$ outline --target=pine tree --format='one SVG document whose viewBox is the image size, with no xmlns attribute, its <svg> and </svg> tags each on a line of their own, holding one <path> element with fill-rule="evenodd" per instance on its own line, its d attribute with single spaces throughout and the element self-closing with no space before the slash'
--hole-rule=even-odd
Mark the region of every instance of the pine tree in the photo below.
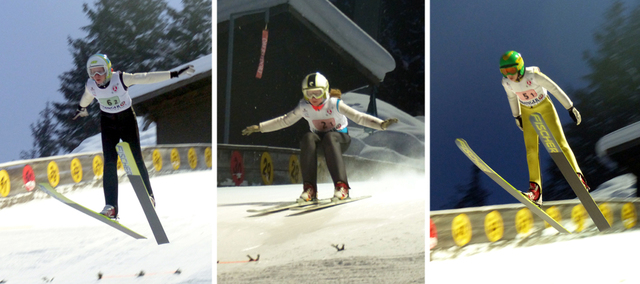
<svg viewBox="0 0 640 284">
<path fill-rule="evenodd" d="M 565 132 L 568 141 L 591 188 L 595 188 L 602 183 L 622 173 L 619 169 L 614 170 L 606 168 L 599 160 L 595 151 L 597 141 L 604 136 L 620 128 L 640 120 L 640 113 L 637 107 L 640 103 L 640 46 L 640 5 L 631 10 L 627 9 L 622 1 L 615 1 L 605 13 L 605 23 L 594 35 L 594 39 L 598 47 L 595 53 L 584 52 L 583 56 L 590 67 L 591 73 L 584 77 L 589 81 L 588 87 L 577 91 L 572 95 L 575 107 L 581 112 L 582 122 L 579 126 L 572 124 L 565 126 Z M 575 196 L 559 171 L 552 171 L 550 182 L 547 183 L 552 191 L 558 191 L 549 197 L 555 199 L 571 198 Z"/>
<path fill-rule="evenodd" d="M 172 40 L 172 47 L 175 51 L 171 53 L 172 57 L 172 65 L 177 65 L 194 60 L 204 55 L 212 54 L 212 20 L 211 16 L 212 10 L 212 2 L 209 0 L 183 0 L 183 9 L 179 11 L 169 8 L 168 13 L 172 19 L 167 36 Z"/>
<path fill-rule="evenodd" d="M 86 60 L 93 54 L 100 53 L 107 54 L 112 63 L 113 70 L 132 73 L 165 70 L 196 59 L 201 56 L 211 53 L 211 0 L 183 0 L 184 10 L 178 11 L 170 8 L 164 0 L 140 0 L 136 1 L 96 0 L 92 6 L 83 3 L 83 10 L 92 23 L 82 28 L 88 35 L 83 38 L 68 38 L 69 49 L 73 57 L 73 68 L 59 76 L 61 82 L 59 90 L 64 98 L 63 102 L 53 102 L 47 113 L 41 112 L 39 121 L 32 128 L 34 139 L 34 149 L 22 153 L 26 156 L 39 157 L 51 152 L 50 147 L 57 149 L 57 153 L 66 153 L 72 151 L 85 139 L 100 132 L 100 115 L 99 105 L 94 102 L 87 108 L 89 117 L 72 120 L 88 79 L 86 71 Z M 50 121 L 55 127 L 48 130 L 50 145 L 44 145 L 36 135 L 42 127 L 38 124 Z"/>
<path fill-rule="evenodd" d="M 58 154 L 58 150 L 54 142 L 54 134 L 56 126 L 54 122 L 49 102 L 47 102 L 44 110 L 39 113 L 41 117 L 36 123 L 29 124 L 32 134 L 34 138 L 33 147 L 30 151 L 21 151 L 20 156 L 21 159 L 31 159 L 39 157 L 49 157 Z"/>
<path fill-rule="evenodd" d="M 489 195 L 488 191 L 482 187 L 481 182 L 481 172 L 478 167 L 472 166 L 472 175 L 471 182 L 465 186 L 456 186 L 458 192 L 463 194 L 462 198 L 455 204 L 454 208 L 476 207 L 485 206 L 487 203 L 487 199 Z"/>
</svg>

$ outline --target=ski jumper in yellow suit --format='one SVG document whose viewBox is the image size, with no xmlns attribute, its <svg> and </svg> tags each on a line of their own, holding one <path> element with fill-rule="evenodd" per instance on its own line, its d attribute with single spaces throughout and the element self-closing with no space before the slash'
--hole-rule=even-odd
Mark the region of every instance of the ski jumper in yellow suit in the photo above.
<svg viewBox="0 0 640 284">
<path fill-rule="evenodd" d="M 502 84 L 506 92 L 513 116 L 521 127 L 523 132 L 528 166 L 530 177 L 530 182 L 534 182 L 541 186 L 542 179 L 540 169 L 538 136 L 529 119 L 530 115 L 537 112 L 541 114 L 559 145 L 576 173 L 582 174 L 575 157 L 565 137 L 561 124 L 554 106 L 548 93 L 548 91 L 562 104 L 565 109 L 569 110 L 573 107 L 573 103 L 558 85 L 540 71 L 538 67 L 525 67 L 524 74 L 516 83 L 508 78 L 502 78 Z"/>
</svg>

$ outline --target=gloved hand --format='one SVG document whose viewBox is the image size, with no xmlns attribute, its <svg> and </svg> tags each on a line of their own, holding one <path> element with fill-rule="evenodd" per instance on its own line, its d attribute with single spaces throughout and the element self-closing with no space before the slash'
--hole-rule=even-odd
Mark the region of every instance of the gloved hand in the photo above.
<svg viewBox="0 0 640 284">
<path fill-rule="evenodd" d="M 78 106 L 78 108 L 75 113 L 74 117 L 72 119 L 74 120 L 78 118 L 79 117 L 84 117 L 88 116 L 88 112 L 85 107 Z"/>
<path fill-rule="evenodd" d="M 391 125 L 398 122 L 398 119 L 396 118 L 391 118 L 384 120 L 381 124 L 381 129 L 385 130 Z"/>
<path fill-rule="evenodd" d="M 260 130 L 260 129 L 258 125 L 247 126 L 243 131 L 242 129 L 242 135 L 248 136 L 249 135 L 255 132 L 259 132 Z"/>
<path fill-rule="evenodd" d="M 172 71 L 170 72 L 171 76 L 171 78 L 175 78 L 180 76 L 181 74 L 185 73 L 190 76 L 195 72 L 195 69 L 193 65 L 189 65 L 177 71 Z"/>
<path fill-rule="evenodd" d="M 515 120 L 518 127 L 523 131 L 522 119 L 521 116 L 517 116 L 516 118 L 515 116 Z"/>
<path fill-rule="evenodd" d="M 576 125 L 579 125 L 581 122 L 581 116 L 577 109 L 576 108 L 572 106 L 568 111 L 570 116 L 576 123 Z"/>
</svg>

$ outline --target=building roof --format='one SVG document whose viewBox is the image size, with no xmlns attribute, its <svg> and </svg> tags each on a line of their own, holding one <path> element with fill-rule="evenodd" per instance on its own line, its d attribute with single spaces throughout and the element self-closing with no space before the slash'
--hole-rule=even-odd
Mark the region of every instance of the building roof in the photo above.
<svg viewBox="0 0 640 284">
<path fill-rule="evenodd" d="M 596 149 L 596 153 L 602 162 L 606 165 L 612 168 L 616 166 L 608 156 L 615 153 L 640 145 L 640 122 L 636 122 L 612 132 L 604 136 L 598 140 L 595 147 Z"/>
<path fill-rule="evenodd" d="M 219 0 L 217 3 L 217 23 L 228 21 L 233 14 L 245 14 L 254 11 L 258 13 L 261 9 L 265 9 L 279 5 L 287 4 L 343 49 L 381 81 L 383 81 L 385 74 L 395 69 L 396 65 L 395 61 L 391 55 L 379 44 L 364 31 L 341 12 L 327 0 Z"/>
<path fill-rule="evenodd" d="M 209 54 L 171 69 L 170 71 L 176 71 L 188 65 L 194 65 L 195 73 L 190 76 L 188 75 L 181 75 L 180 77 L 153 84 L 134 85 L 129 88 L 129 94 L 134 101 L 144 100 L 142 97 L 148 94 L 157 93 L 156 91 L 166 88 L 166 92 L 184 85 L 185 81 L 204 76 L 211 73 L 212 67 L 212 54 Z"/>
</svg>

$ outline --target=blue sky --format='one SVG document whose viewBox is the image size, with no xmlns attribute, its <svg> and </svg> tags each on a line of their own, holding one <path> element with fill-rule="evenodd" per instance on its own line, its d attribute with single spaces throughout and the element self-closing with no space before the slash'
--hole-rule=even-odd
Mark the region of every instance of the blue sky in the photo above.
<svg viewBox="0 0 640 284">
<path fill-rule="evenodd" d="M 82 9 L 83 2 L 93 5 L 93 1 L 73 0 L 58 1 L 24 0 L 22 1 L 4 1 L 0 12 L 0 36 L 3 40 L 0 46 L 0 63 L 3 69 L 0 79 L 0 95 L 2 99 L 0 106 L 0 163 L 18 160 L 20 152 L 31 149 L 33 141 L 29 125 L 36 122 L 47 101 L 56 102 L 63 101 L 62 94 L 58 92 L 60 85 L 59 75 L 72 69 L 72 57 L 67 44 L 67 37 L 81 38 L 87 35 L 80 28 L 90 23 Z M 170 0 L 169 4 L 178 10 L 182 7 L 180 0 Z"/>
<path fill-rule="evenodd" d="M 500 84 L 499 58 L 506 50 L 516 50 L 522 54 L 526 66 L 538 66 L 574 100 L 573 91 L 586 87 L 587 82 L 581 79 L 591 71 L 582 58 L 583 52 L 587 50 L 596 51 L 593 35 L 604 22 L 604 13 L 611 5 L 611 1 L 588 0 L 542 1 L 518 1 L 498 0 L 476 1 L 450 0 L 446 1 L 430 1 L 430 175 L 431 179 L 430 198 L 431 211 L 448 208 L 461 196 L 456 193 L 456 185 L 464 186 L 470 182 L 473 165 L 455 145 L 455 138 L 464 138 L 480 157 L 506 180 L 520 190 L 527 190 L 529 177 L 526 162 L 523 135 L 513 120 L 504 89 Z M 517 201 L 483 174 L 482 186 L 490 190 L 489 204 L 513 203 Z M 565 125 L 573 122 L 564 108 L 554 100 L 561 122 Z M 540 156 L 543 163 L 543 184 L 545 175 L 544 171 L 550 162 L 548 154 L 541 148 Z"/>
<path fill-rule="evenodd" d="M 62 101 L 62 96 L 58 91 L 60 84 L 58 76 L 72 67 L 71 55 L 67 45 L 67 37 L 77 38 L 85 35 L 79 28 L 90 23 L 82 11 L 82 0 L 56 1 L 44 1 L 26 0 L 24 1 L 7 1 L 0 10 L 0 36 L 3 40 L 0 46 L 0 60 L 3 70 L 0 80 L 0 93 L 4 103 L 0 104 L 0 163 L 19 159 L 20 151 L 31 149 L 33 141 L 29 125 L 36 122 L 47 101 Z"/>
</svg>

